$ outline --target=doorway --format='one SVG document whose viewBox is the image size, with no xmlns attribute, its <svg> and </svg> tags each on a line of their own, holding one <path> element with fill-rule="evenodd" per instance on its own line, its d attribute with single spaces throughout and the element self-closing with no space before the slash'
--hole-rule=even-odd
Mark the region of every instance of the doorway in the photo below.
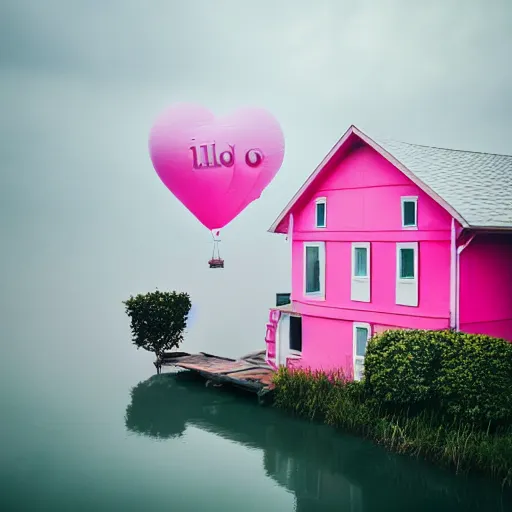
<svg viewBox="0 0 512 512">
<path fill-rule="evenodd" d="M 302 317 L 298 316 L 290 316 L 289 346 L 290 352 L 295 353 L 302 354 Z"/>
<path fill-rule="evenodd" d="M 280 365 L 286 366 L 288 357 L 300 358 L 302 351 L 302 317 L 286 313 L 282 313 L 280 318 L 277 333 L 277 338 L 276 343 L 277 347 L 277 364 Z"/>
</svg>

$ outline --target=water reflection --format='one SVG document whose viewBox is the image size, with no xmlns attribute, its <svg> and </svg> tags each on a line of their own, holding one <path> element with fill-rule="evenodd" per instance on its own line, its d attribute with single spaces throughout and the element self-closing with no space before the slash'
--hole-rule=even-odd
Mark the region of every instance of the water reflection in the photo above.
<svg viewBox="0 0 512 512">
<path fill-rule="evenodd" d="M 138 434 L 161 438 L 180 437 L 190 424 L 236 443 L 263 451 L 265 472 L 279 485 L 296 495 L 296 511 L 340 510 L 354 512 L 417 510 L 439 512 L 446 510 L 451 512 L 475 510 L 489 511 L 512 510 L 512 499 L 510 491 L 502 494 L 499 488 L 481 480 L 456 477 L 449 472 L 417 462 L 409 457 L 398 457 L 361 439 L 341 434 L 327 427 L 292 418 L 275 410 L 258 406 L 251 397 L 241 397 L 233 393 L 205 388 L 203 381 L 186 372 L 175 374 L 164 374 L 140 383 L 132 390 L 131 401 L 127 408 L 125 420 L 127 429 Z"/>
</svg>

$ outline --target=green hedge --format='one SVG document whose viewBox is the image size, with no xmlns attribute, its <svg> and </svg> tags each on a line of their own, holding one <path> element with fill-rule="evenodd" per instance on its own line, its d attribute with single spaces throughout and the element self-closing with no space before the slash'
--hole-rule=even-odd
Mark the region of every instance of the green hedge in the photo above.
<svg viewBox="0 0 512 512">
<path fill-rule="evenodd" d="M 391 408 L 408 408 L 413 411 L 426 409 L 440 411 L 456 419 L 476 424 L 498 424 L 512 421 L 512 344 L 504 340 L 481 335 L 475 335 L 450 331 L 391 330 L 374 336 L 369 342 L 365 362 L 365 391 L 376 401 Z"/>
<path fill-rule="evenodd" d="M 436 384 L 437 391 L 441 401 L 441 406 L 456 417 L 462 417 L 471 421 L 498 422 L 512 421 L 512 344 L 505 340 L 493 338 L 488 336 L 457 333 L 449 333 L 443 346 L 443 351 L 439 374 Z"/>
</svg>

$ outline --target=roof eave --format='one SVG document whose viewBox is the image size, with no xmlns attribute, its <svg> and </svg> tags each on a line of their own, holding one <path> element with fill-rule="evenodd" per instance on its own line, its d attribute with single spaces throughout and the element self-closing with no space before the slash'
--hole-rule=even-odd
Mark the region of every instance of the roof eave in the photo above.
<svg viewBox="0 0 512 512">
<path fill-rule="evenodd" d="M 496 226 L 476 225 L 467 225 L 466 228 L 473 231 L 490 232 L 512 232 L 512 225 L 510 226 Z"/>
</svg>

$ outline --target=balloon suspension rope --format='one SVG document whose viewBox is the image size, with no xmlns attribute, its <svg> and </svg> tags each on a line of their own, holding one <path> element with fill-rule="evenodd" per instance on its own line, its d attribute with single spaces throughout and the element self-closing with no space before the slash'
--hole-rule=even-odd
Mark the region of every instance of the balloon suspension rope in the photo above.
<svg viewBox="0 0 512 512">
<path fill-rule="evenodd" d="M 215 249 L 217 249 L 217 253 L 219 261 L 221 259 L 219 245 L 218 245 L 221 240 L 220 239 L 216 239 L 213 233 L 213 229 L 211 232 L 211 233 L 213 241 L 214 242 L 212 256 L 212 260 L 216 259 L 215 256 Z"/>
</svg>

